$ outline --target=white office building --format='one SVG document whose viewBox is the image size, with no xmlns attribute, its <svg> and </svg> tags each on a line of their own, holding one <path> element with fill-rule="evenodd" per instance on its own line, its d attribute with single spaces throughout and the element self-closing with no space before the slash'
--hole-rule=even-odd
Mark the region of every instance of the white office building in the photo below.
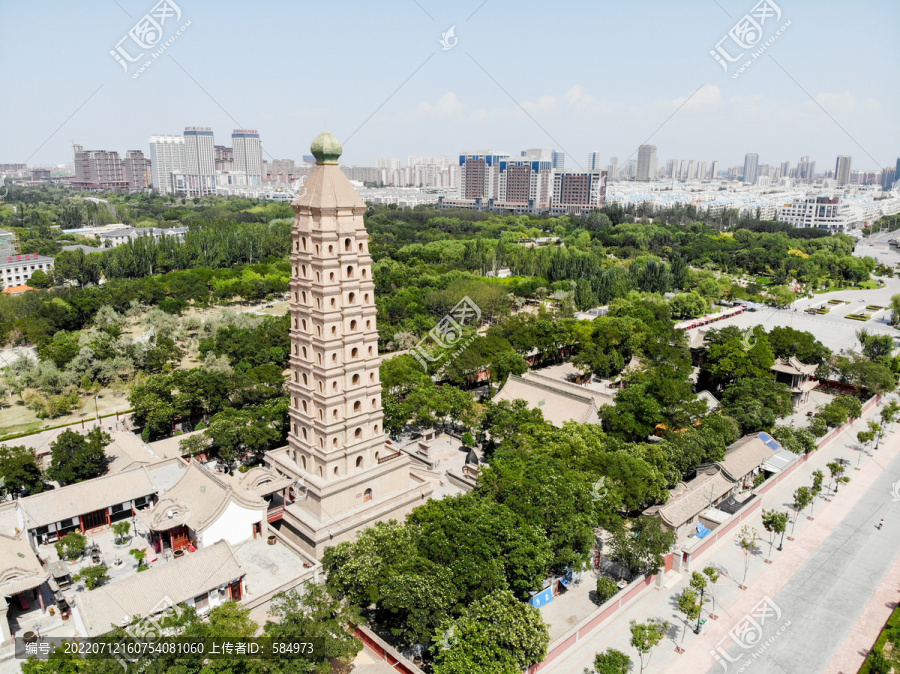
<svg viewBox="0 0 900 674">
<path fill-rule="evenodd" d="M 263 179 L 263 158 L 261 142 L 258 132 L 253 129 L 235 129 L 232 134 L 233 166 L 234 173 L 246 175 L 246 185 L 259 185 Z"/>
<path fill-rule="evenodd" d="M 597 171 L 605 169 L 602 165 L 602 156 L 600 152 L 594 151 L 593 152 L 589 152 L 588 157 L 587 170 L 592 171 Z"/>
<path fill-rule="evenodd" d="M 847 155 L 839 155 L 836 160 L 835 177 L 838 186 L 843 186 L 850 183 L 852 157 Z"/>
<path fill-rule="evenodd" d="M 643 181 L 655 180 L 657 176 L 657 149 L 655 145 L 641 145 L 638 150 L 637 169 L 636 179 Z"/>
<path fill-rule="evenodd" d="M 185 167 L 183 179 L 183 188 L 187 197 L 202 197 L 215 193 L 215 151 L 213 133 L 210 127 L 186 127 L 184 131 Z"/>
<path fill-rule="evenodd" d="M 745 155 L 745 160 L 743 170 L 743 183 L 755 184 L 758 176 L 758 167 L 759 155 L 755 153 L 749 153 Z"/>
<path fill-rule="evenodd" d="M 54 262 L 53 258 L 36 254 L 7 255 L 0 263 L 0 280 L 3 290 L 19 286 L 26 285 L 34 272 L 40 270 L 46 273 L 50 273 Z"/>
<path fill-rule="evenodd" d="M 150 137 L 150 157 L 152 173 L 152 181 L 154 189 L 158 192 L 166 194 L 173 194 L 174 187 L 172 174 L 183 174 L 185 170 L 185 152 L 184 137 L 175 135 L 155 135 Z"/>
</svg>

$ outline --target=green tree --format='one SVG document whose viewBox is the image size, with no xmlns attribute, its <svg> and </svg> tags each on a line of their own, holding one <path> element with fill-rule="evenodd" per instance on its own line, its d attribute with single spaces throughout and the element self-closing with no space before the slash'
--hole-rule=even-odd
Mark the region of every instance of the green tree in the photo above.
<svg viewBox="0 0 900 674">
<path fill-rule="evenodd" d="M 85 567 L 72 576 L 73 581 L 78 582 L 84 580 L 87 590 L 94 590 L 104 583 L 109 580 L 108 567 L 103 564 L 95 566 L 89 566 Z"/>
<path fill-rule="evenodd" d="M 700 616 L 702 613 L 703 607 L 706 601 L 706 591 L 709 581 L 707 576 L 699 572 L 693 572 L 689 584 L 691 588 L 698 595 L 697 600 L 698 610 L 697 623 L 695 631 L 699 635 L 701 625 L 700 620 Z"/>
<path fill-rule="evenodd" d="M 651 575 L 658 573 L 665 565 L 664 555 L 669 552 L 676 540 L 674 532 L 666 530 L 659 518 L 642 515 L 635 520 L 631 529 L 623 527 L 614 532 L 610 543 L 611 555 L 614 560 L 626 566 L 633 575 L 640 573 Z"/>
<path fill-rule="evenodd" d="M 657 618 L 651 618 L 642 623 L 633 620 L 630 622 L 631 644 L 638 652 L 642 672 L 649 663 L 653 651 L 663 638 L 668 630 L 669 625 L 667 621 Z"/>
<path fill-rule="evenodd" d="M 63 431 L 51 445 L 52 463 L 46 474 L 52 479 L 66 485 L 98 477 L 106 471 L 107 461 L 104 449 L 111 441 L 110 436 L 102 431 L 98 426 L 85 435 L 69 430 Z"/>
<path fill-rule="evenodd" d="M 890 355 L 894 348 L 894 338 L 890 335 L 882 335 L 870 333 L 867 329 L 864 328 L 857 331 L 856 335 L 860 342 L 863 355 L 871 361 L 878 362 L 884 362 Z"/>
<path fill-rule="evenodd" d="M 757 546 L 758 534 L 756 529 L 745 524 L 740 531 L 738 542 L 744 562 L 744 572 L 742 585 L 746 585 L 746 579 L 753 553 L 757 550 Z"/>
<path fill-rule="evenodd" d="M 147 554 L 145 550 L 141 549 L 129 549 L 129 554 L 133 556 L 136 560 L 138 564 L 137 571 L 140 572 L 147 568 L 146 559 Z"/>
<path fill-rule="evenodd" d="M 314 639 L 317 645 L 314 653 L 307 654 L 298 659 L 293 658 L 277 659 L 271 663 L 275 671 L 308 671 L 324 674 L 331 671 L 330 659 L 338 659 L 346 665 L 362 648 L 362 643 L 354 636 L 351 625 L 360 623 L 361 619 L 357 610 L 332 596 L 324 586 L 307 584 L 301 594 L 294 590 L 274 596 L 269 614 L 272 618 L 263 627 L 263 636 L 285 641 L 302 641 Z"/>
<path fill-rule="evenodd" d="M 15 498 L 25 493 L 37 493 L 43 490 L 43 476 L 36 457 L 33 450 L 24 446 L 12 446 L 0 445 L 0 495 L 4 496 L 9 495 Z"/>
<path fill-rule="evenodd" d="M 834 489 L 835 479 L 841 476 L 844 472 L 844 467 L 842 463 L 837 461 L 833 461 L 826 464 L 826 466 L 829 470 L 831 478 L 831 483 L 828 490 L 834 493 Z"/>
<path fill-rule="evenodd" d="M 73 531 L 66 535 L 55 543 L 55 548 L 59 557 L 69 561 L 73 561 L 79 558 L 83 553 L 87 545 L 87 538 L 82 534 L 76 531 Z"/>
<path fill-rule="evenodd" d="M 26 285 L 39 289 L 44 289 L 49 288 L 52 284 L 52 278 L 42 270 L 38 269 L 33 272 Z"/>
<path fill-rule="evenodd" d="M 812 497 L 811 510 L 811 514 L 813 511 L 815 501 L 819 493 L 821 493 L 823 486 L 824 475 L 821 470 L 817 470 L 812 473 L 813 481 L 810 491 Z"/>
<path fill-rule="evenodd" d="M 790 426 L 778 425 L 771 429 L 771 436 L 781 444 L 783 448 L 797 454 L 807 454 L 817 449 L 816 438 L 809 430 Z"/>
<path fill-rule="evenodd" d="M 768 532 L 769 536 L 770 550 L 769 559 L 771 559 L 774 540 L 778 535 L 785 533 L 788 517 L 786 513 L 773 509 L 769 510 L 763 510 L 762 519 L 763 528 Z"/>
<path fill-rule="evenodd" d="M 796 522 L 803 510 L 812 503 L 813 497 L 808 487 L 800 487 L 794 492 L 792 506 L 796 513 L 796 515 L 793 519 L 792 528 L 792 537 L 793 535 Z"/>
<path fill-rule="evenodd" d="M 584 669 L 587 674 L 628 674 L 631 667 L 631 658 L 621 651 L 609 647 L 606 651 L 596 654 L 594 662 L 593 670 Z"/>
<path fill-rule="evenodd" d="M 702 573 L 707 577 L 710 589 L 710 595 L 712 599 L 712 610 L 711 614 L 715 617 L 716 588 L 716 584 L 720 577 L 718 569 L 711 565 L 703 569 Z"/>
<path fill-rule="evenodd" d="M 891 297 L 890 306 L 892 311 L 891 322 L 892 325 L 900 325 L 900 293 Z"/>
<path fill-rule="evenodd" d="M 891 424 L 891 428 L 893 428 L 893 424 L 900 413 L 900 403 L 893 400 L 884 405 L 881 414 L 881 420 L 884 425 Z"/>
<path fill-rule="evenodd" d="M 674 296 L 669 301 L 672 311 L 673 318 L 680 319 L 694 318 L 704 315 L 709 309 L 709 301 L 696 292 L 690 292 Z"/>
<path fill-rule="evenodd" d="M 759 378 L 742 378 L 727 387 L 722 398 L 722 408 L 724 413 L 733 418 L 740 424 L 742 435 L 762 431 L 770 431 L 774 426 L 776 419 L 790 414 L 793 410 L 790 390 L 785 384 L 776 382 L 770 375 Z"/>
<path fill-rule="evenodd" d="M 683 651 L 684 638 L 688 629 L 689 624 L 696 620 L 700 620 L 701 609 L 696 592 L 690 587 L 686 587 L 678 597 L 677 602 L 677 610 L 683 617 L 685 623 L 682 632 L 679 650 Z"/>
<path fill-rule="evenodd" d="M 511 592 L 501 590 L 493 593 L 474 603 L 456 620 L 445 624 L 440 632 L 447 636 L 442 640 L 450 647 L 439 649 L 435 657 L 434 674 L 520 674 L 523 670 L 544 659 L 550 639 L 548 629 L 537 609 L 518 600 Z"/>
<path fill-rule="evenodd" d="M 114 540 L 117 545 L 121 545 L 126 542 L 131 525 L 129 521 L 121 521 L 112 525 L 111 528 L 114 534 Z"/>
</svg>

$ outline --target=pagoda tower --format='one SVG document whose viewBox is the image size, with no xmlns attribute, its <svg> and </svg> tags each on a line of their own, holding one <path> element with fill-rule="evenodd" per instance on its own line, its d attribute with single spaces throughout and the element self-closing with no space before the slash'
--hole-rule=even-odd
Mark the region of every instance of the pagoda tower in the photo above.
<svg viewBox="0 0 900 674">
<path fill-rule="evenodd" d="M 366 206 L 337 164 L 343 147 L 327 130 L 315 139 L 310 148 L 317 161 L 302 190 L 292 203 L 296 216 L 292 237 L 290 297 L 290 373 L 288 387 L 290 397 L 288 447 L 268 453 L 266 463 L 294 481 L 280 528 L 319 559 L 326 547 L 352 538 L 356 530 L 381 519 L 401 519 L 434 491 L 434 481 L 425 473 L 412 469 L 409 455 L 390 446 L 384 433 L 373 279 L 364 217 Z"/>
</svg>

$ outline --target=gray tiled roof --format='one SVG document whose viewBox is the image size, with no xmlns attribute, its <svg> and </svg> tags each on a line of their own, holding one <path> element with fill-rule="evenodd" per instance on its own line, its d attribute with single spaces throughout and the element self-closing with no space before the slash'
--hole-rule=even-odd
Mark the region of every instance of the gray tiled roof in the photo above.
<svg viewBox="0 0 900 674">
<path fill-rule="evenodd" d="M 80 617 L 89 637 L 104 634 L 134 617 L 152 615 L 171 605 L 178 604 L 242 577 L 245 572 L 235 556 L 231 545 L 224 540 L 171 561 L 151 566 L 148 570 L 79 594 L 76 603 Z"/>
<path fill-rule="evenodd" d="M 184 473 L 185 468 L 184 463 L 174 459 L 164 465 L 158 463 L 154 473 L 142 466 L 136 469 L 108 475 L 37 494 L 19 500 L 19 506 L 25 515 L 26 526 L 30 529 L 57 522 L 63 519 L 74 517 L 162 491 L 172 475 Z"/>
<path fill-rule="evenodd" d="M 525 379 L 515 375 L 510 375 L 505 385 L 494 397 L 493 401 L 524 399 L 532 409 L 540 409 L 546 421 L 557 427 L 562 427 L 565 422 L 572 421 L 583 423 L 597 423 L 597 408 L 591 395 L 564 390 L 555 383 L 549 384 L 544 380 Z"/>
</svg>

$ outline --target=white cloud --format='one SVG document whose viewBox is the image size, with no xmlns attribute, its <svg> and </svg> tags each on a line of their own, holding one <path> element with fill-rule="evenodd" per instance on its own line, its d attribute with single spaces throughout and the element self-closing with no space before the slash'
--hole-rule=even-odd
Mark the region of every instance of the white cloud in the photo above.
<svg viewBox="0 0 900 674">
<path fill-rule="evenodd" d="M 850 114 L 856 111 L 857 105 L 856 97 L 846 91 L 839 93 L 833 93 L 827 92 L 818 94 L 814 100 L 823 108 L 831 114 Z"/>
<path fill-rule="evenodd" d="M 454 92 L 446 92 L 435 105 L 427 101 L 420 103 L 417 107 L 418 112 L 426 116 L 433 117 L 449 117 L 459 115 L 465 108 L 464 104 L 460 101 Z"/>
<path fill-rule="evenodd" d="M 556 108 L 556 97 L 545 95 L 540 97 L 537 103 L 526 102 L 522 104 L 522 107 L 530 112 L 545 112 Z"/>
</svg>

